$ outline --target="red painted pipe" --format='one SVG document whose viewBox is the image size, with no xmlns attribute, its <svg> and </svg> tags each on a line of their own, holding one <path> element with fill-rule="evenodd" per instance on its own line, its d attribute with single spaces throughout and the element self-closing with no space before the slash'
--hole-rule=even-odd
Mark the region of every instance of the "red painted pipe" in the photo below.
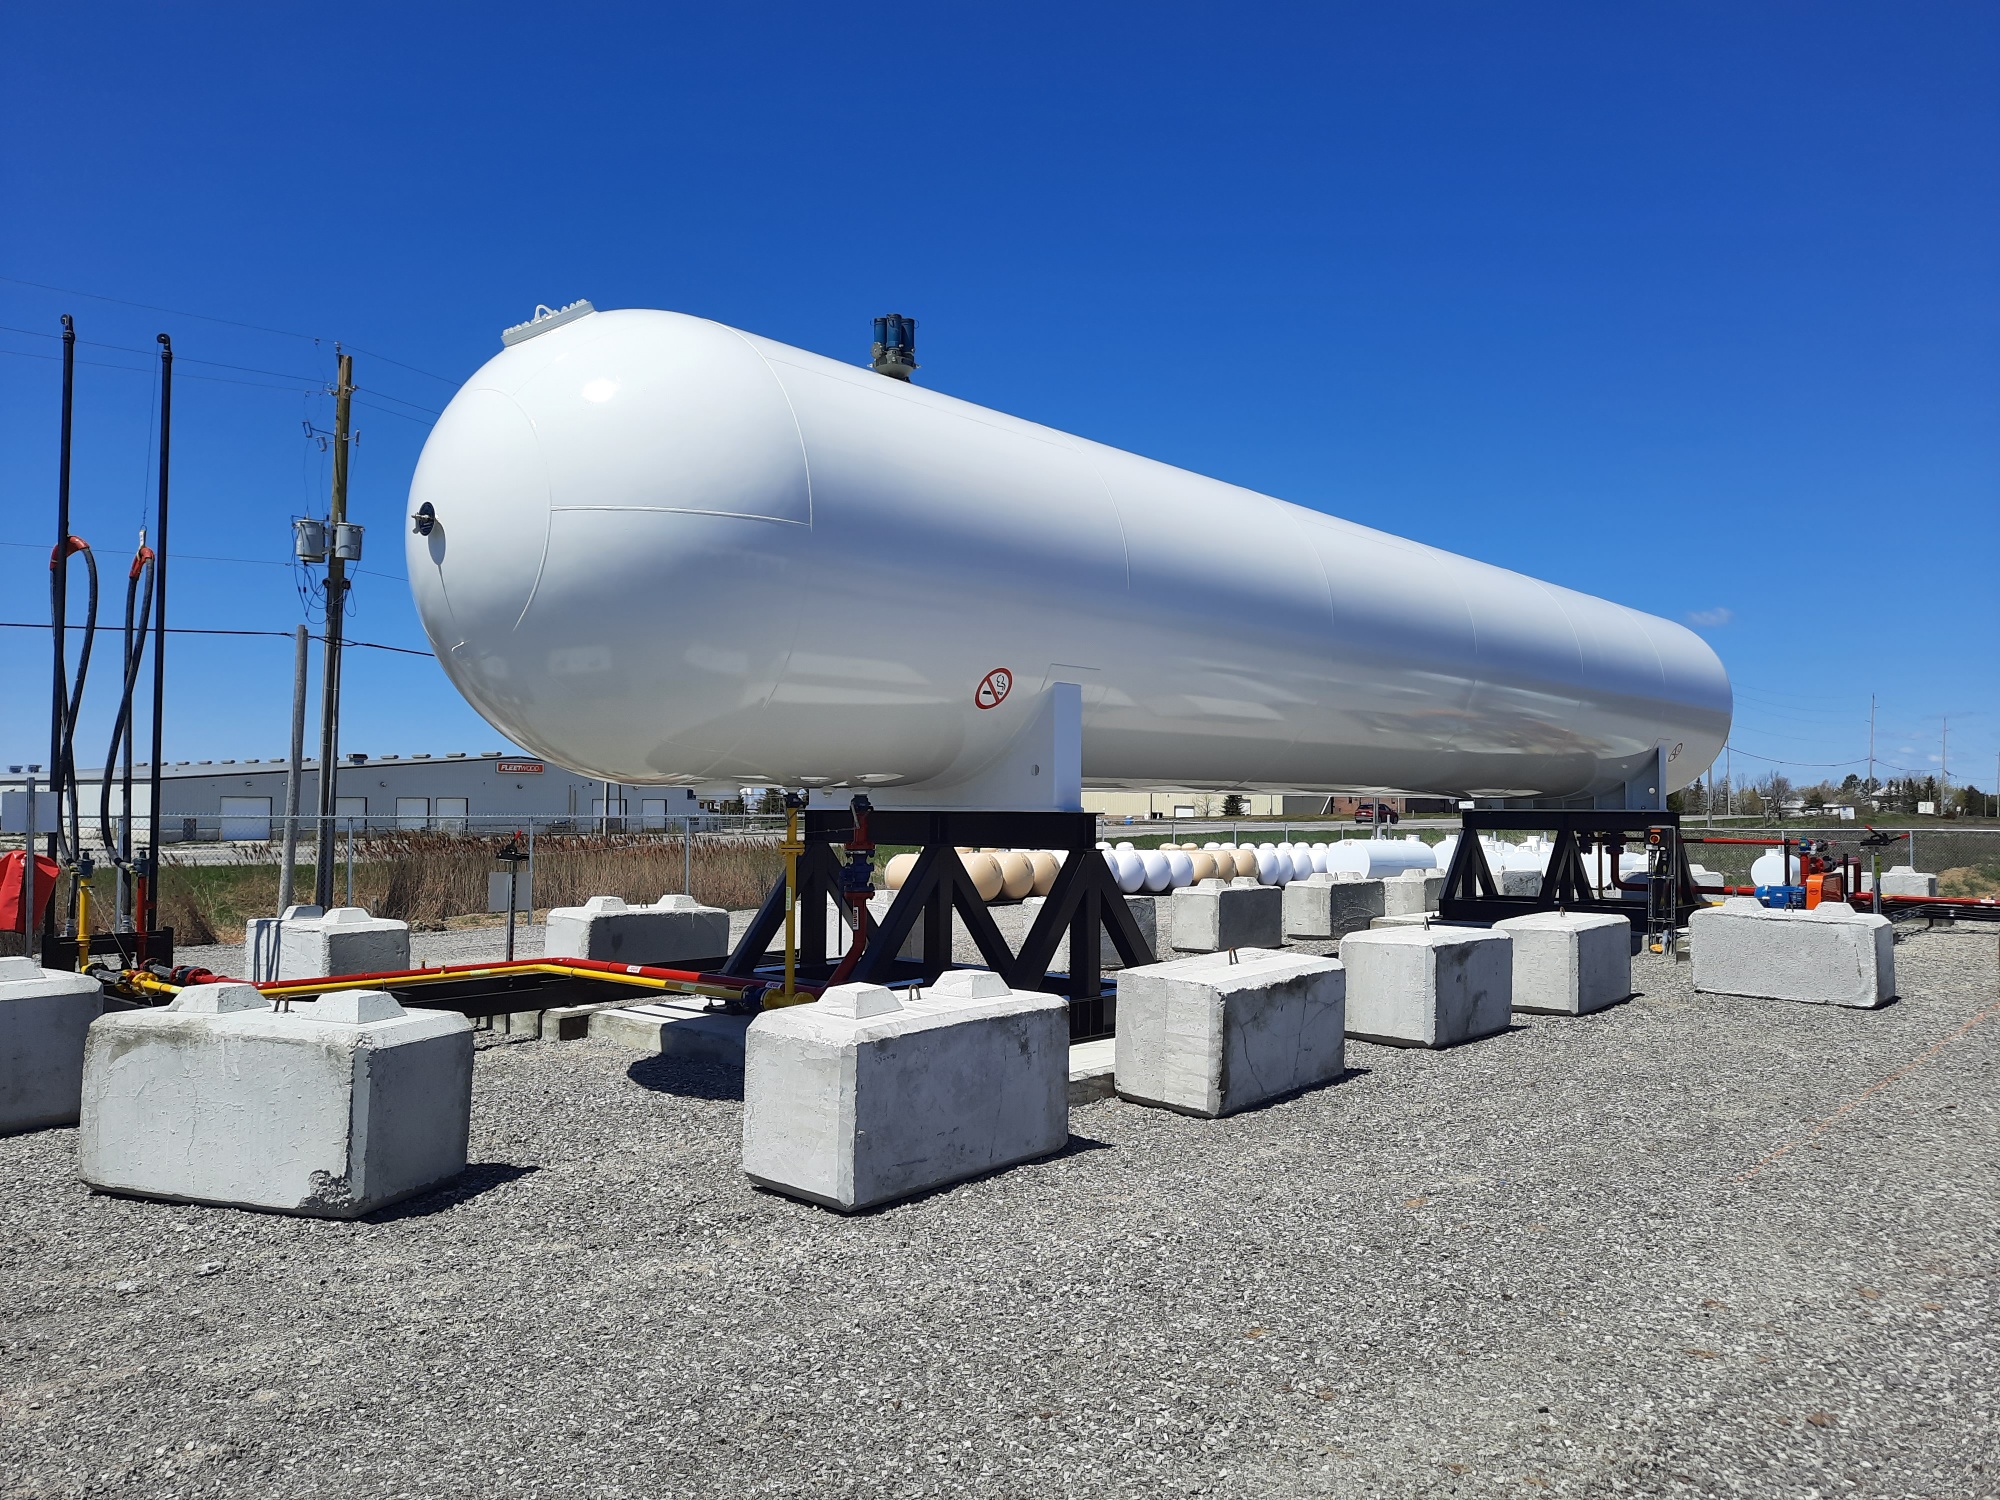
<svg viewBox="0 0 2000 1500">
<path fill-rule="evenodd" d="M 359 982 L 380 982 L 386 989 L 396 980 L 423 977 L 431 980 L 460 973 L 468 977 L 530 969 L 550 964 L 617 975 L 636 975 L 644 978 L 703 984 L 721 988 L 743 989 L 756 984 L 771 984 L 771 980 L 567 957 L 544 958 L 420 968 L 414 970 L 369 972 L 317 977 L 340 982 L 344 987 Z M 183 984 L 246 982 L 202 969 L 189 969 L 181 975 Z M 256 986 L 261 990 L 283 989 L 315 981 L 309 980 L 272 981 Z M 801 993 L 819 994 L 825 986 L 802 982 L 796 986 Z"/>
</svg>

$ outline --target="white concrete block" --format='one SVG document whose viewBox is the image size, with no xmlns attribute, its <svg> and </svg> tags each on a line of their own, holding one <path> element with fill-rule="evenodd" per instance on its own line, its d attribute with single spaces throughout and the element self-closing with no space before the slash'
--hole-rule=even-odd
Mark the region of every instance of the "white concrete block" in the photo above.
<svg viewBox="0 0 2000 1500">
<path fill-rule="evenodd" d="M 1937 874 L 1920 872 L 1910 866 L 1894 866 L 1882 875 L 1882 895 L 1889 896 L 1937 897 Z M 1864 876 L 1864 880 L 1870 880 L 1870 876 Z"/>
<path fill-rule="evenodd" d="M 1283 941 L 1283 895 L 1281 887 L 1261 884 L 1255 877 L 1237 877 L 1227 883 L 1214 877 L 1172 892 L 1171 939 L 1174 949 L 1192 952 L 1210 952 L 1245 947 L 1279 948 Z"/>
<path fill-rule="evenodd" d="M 1435 870 L 1411 869 L 1401 872 L 1396 878 L 1384 880 L 1384 915 L 1416 915 L 1436 910 L 1443 883 L 1443 873 Z"/>
<path fill-rule="evenodd" d="M 652 906 L 632 906 L 619 897 L 594 896 L 581 907 L 554 908 L 547 913 L 543 954 L 643 965 L 665 965 L 726 954 L 730 949 L 728 913 L 723 909 L 703 906 L 685 894 L 666 894 Z"/>
<path fill-rule="evenodd" d="M 1344 1071 L 1345 971 L 1337 959 L 1242 947 L 1233 955 L 1217 952 L 1129 970 L 1119 978 L 1115 1079 L 1121 1097 L 1209 1118 L 1234 1113 L 1291 1092 L 1335 1079 Z"/>
<path fill-rule="evenodd" d="M 969 970 L 949 973 L 921 993 L 856 984 L 833 987 L 816 1003 L 766 1012 L 752 1022 L 746 1039 L 743 1169 L 753 1181 L 780 1192 L 846 1212 L 882 1204 L 1059 1150 L 1067 1142 L 1068 1004 L 1057 995 L 1009 990 L 999 975 Z"/>
<path fill-rule="evenodd" d="M 471 1022 L 453 1012 L 405 1010 L 381 991 L 342 991 L 281 1012 L 249 984 L 190 986 L 166 1008 L 108 1014 L 91 1026 L 85 1055 L 78 1157 L 82 1180 L 98 1190 L 137 1196 L 257 1208 L 313 1217 L 352 1218 L 448 1182 L 466 1165 L 473 1046 Z"/>
<path fill-rule="evenodd" d="M 281 977 L 282 957 L 282 934 L 286 924 L 298 920 L 323 916 L 323 909 L 316 905 L 294 904 L 277 917 L 254 917 L 246 921 L 243 965 L 238 973 L 253 984 L 272 982 Z"/>
<path fill-rule="evenodd" d="M 1511 1010 L 1512 962 L 1510 939 L 1503 933 L 1474 928 L 1398 926 L 1353 934 L 1342 942 L 1341 958 L 1347 969 L 1347 1032 L 1352 1037 L 1392 1044 L 1441 1048 L 1506 1030 Z"/>
<path fill-rule="evenodd" d="M 410 942 L 407 922 L 372 917 L 361 907 L 335 907 L 318 916 L 303 916 L 282 922 L 279 940 L 279 966 L 276 978 L 287 980 L 407 970 L 410 966 Z"/>
<path fill-rule="evenodd" d="M 1586 1014 L 1631 997 L 1631 965 L 1632 925 L 1625 917 L 1609 914 L 1540 912 L 1495 922 L 1494 926 L 1512 942 L 1512 1010 L 1523 1012 L 1572 1015 Z"/>
<path fill-rule="evenodd" d="M 1498 881 L 1501 895 L 1534 897 L 1539 896 L 1544 880 L 1544 872 L 1532 869 L 1511 869 L 1498 872 Z"/>
<path fill-rule="evenodd" d="M 1886 917 L 1856 911 L 1846 903 L 1823 902 L 1813 910 L 1768 909 L 1752 897 L 1730 897 L 1720 905 L 1695 911 L 1688 919 L 1695 989 L 1702 992 L 1869 1008 L 1883 1005 L 1895 995 L 1893 926 Z"/>
<path fill-rule="evenodd" d="M 1282 909 L 1284 934 L 1288 939 L 1337 940 L 1350 932 L 1366 929 L 1372 920 L 1385 914 L 1385 889 L 1393 883 L 1378 879 L 1343 879 L 1337 874 L 1317 873 L 1305 879 L 1295 879 L 1283 888 Z"/>
<path fill-rule="evenodd" d="M 44 969 L 28 956 L 0 956 L 0 1134 L 74 1123 L 78 1120 L 86 1030 L 103 1013 L 104 1003 L 100 982 L 80 973 Z"/>
</svg>

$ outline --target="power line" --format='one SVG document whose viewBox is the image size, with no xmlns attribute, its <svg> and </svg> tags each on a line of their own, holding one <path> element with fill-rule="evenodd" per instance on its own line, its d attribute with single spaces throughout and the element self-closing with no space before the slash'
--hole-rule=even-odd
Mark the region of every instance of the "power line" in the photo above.
<svg viewBox="0 0 2000 1500">
<path fill-rule="evenodd" d="M 152 305 L 106 295 L 59 287 L 0 274 L 0 281 L 66 295 L 79 296 L 109 303 L 219 324 L 309 342 L 317 346 L 327 342 L 320 336 L 275 329 L 249 323 Z M 462 382 L 349 343 L 346 348 L 455 388 Z"/>
<path fill-rule="evenodd" d="M 274 376 L 280 379 L 324 383 L 322 377 L 296 375 L 290 372 L 278 372 L 197 358 L 176 354 L 176 365 L 190 363 L 250 373 Z M 78 338 L 76 342 L 87 347 L 152 356 L 158 351 L 132 346 L 125 346 Z M 0 331 L 52 340 L 60 340 L 62 335 L 39 330 L 24 329 L 8 325 L 0 325 Z"/>
<path fill-rule="evenodd" d="M 169 556 L 169 562 L 196 561 L 281 568 L 289 570 L 295 565 L 291 562 L 266 559 L 256 559 L 184 553 L 175 550 Z M 0 546 L 46 553 L 50 549 L 43 544 L 17 542 L 0 540 Z M 404 584 L 408 580 L 402 575 L 393 575 L 373 570 L 357 568 L 356 572 Z"/>
<path fill-rule="evenodd" d="M 104 302 L 239 328 L 282 337 L 297 339 L 319 345 L 324 341 L 318 336 L 277 329 L 209 315 L 178 310 L 80 290 L 60 287 L 0 274 L 0 281 L 69 296 L 78 296 Z"/>
<path fill-rule="evenodd" d="M 300 390 L 301 386 L 280 386 L 268 381 L 249 381 L 185 372 L 185 378 L 215 383 L 292 392 Z M 76 362 L 81 365 L 150 376 L 156 372 L 150 367 L 134 367 L 99 361 L 81 359 Z M 27 358 L 51 362 L 60 362 L 60 355 L 0 349 L 0 356 Z M 312 389 L 323 388 L 324 382 L 312 381 Z"/>
<path fill-rule="evenodd" d="M 269 637 L 287 640 L 295 639 L 294 632 L 284 631 L 180 627 L 164 627 L 168 633 L 245 637 Z M 355 646 L 435 659 L 433 652 L 378 643 L 344 639 L 343 646 Z M 10 628 L 46 631 L 51 627 L 45 623 L 0 621 L 0 628 Z M 325 641 L 325 636 L 315 635 L 310 638 Z"/>
</svg>

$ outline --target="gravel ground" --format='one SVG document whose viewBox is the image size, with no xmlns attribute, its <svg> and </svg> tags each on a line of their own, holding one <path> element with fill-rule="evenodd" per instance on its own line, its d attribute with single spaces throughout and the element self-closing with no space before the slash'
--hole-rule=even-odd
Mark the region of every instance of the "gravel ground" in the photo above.
<svg viewBox="0 0 2000 1500">
<path fill-rule="evenodd" d="M 847 1219 L 748 1188 L 736 1168 L 741 1076 L 636 1057 L 599 1043 L 491 1043 L 477 1054 L 472 1169 L 457 1187 L 358 1224 L 340 1224 L 95 1197 L 74 1181 L 72 1131 L 1 1140 L 0 1494 L 843 1496 L 1982 1496 L 2000 1493 L 1995 1273 L 2000 1267 L 2000 1015 L 1993 932 L 1915 933 L 1897 951 L 1905 1000 L 1875 1014 L 1691 996 L 1688 967 L 1639 959 L 1641 998 L 1584 1020 L 1534 1018 L 1507 1035 L 1436 1055 L 1351 1044 L 1345 1081 L 1218 1123 L 1108 1101 L 1075 1111 L 1065 1154 L 870 1215 Z"/>
</svg>

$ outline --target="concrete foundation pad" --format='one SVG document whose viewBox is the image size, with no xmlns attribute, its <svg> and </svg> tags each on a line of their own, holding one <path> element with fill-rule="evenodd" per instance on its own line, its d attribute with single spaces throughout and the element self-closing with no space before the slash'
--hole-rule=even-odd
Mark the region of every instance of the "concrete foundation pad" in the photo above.
<svg viewBox="0 0 2000 1500">
<path fill-rule="evenodd" d="M 743 1171 L 752 1181 L 787 1195 L 846 1212 L 877 1206 L 1060 1150 L 1067 1140 L 1068 1005 L 1057 995 L 1012 990 L 994 973 L 967 970 L 949 973 L 920 993 L 859 984 L 833 987 L 817 1003 L 762 1013 L 748 1029 L 744 1082 Z"/>
<path fill-rule="evenodd" d="M 1173 891 L 1171 899 L 1171 941 L 1174 949 L 1184 952 L 1213 952 L 1250 947 L 1277 949 L 1283 942 L 1283 892 L 1279 886 L 1261 884 L 1253 877 L 1237 877 L 1229 882 L 1214 877 Z"/>
<path fill-rule="evenodd" d="M 651 906 L 632 906 L 619 897 L 593 897 L 580 907 L 555 908 L 547 913 L 543 951 L 546 957 L 569 957 L 643 965 L 670 966 L 688 960 L 711 958 L 729 951 L 729 915 L 724 909 L 702 906 L 686 895 L 668 893 Z"/>
<path fill-rule="evenodd" d="M 1505 932 L 1512 944 L 1512 1009 L 1517 1012 L 1582 1015 L 1631 997 L 1632 924 L 1623 917 L 1607 914 L 1540 912 L 1495 922 L 1495 931 Z"/>
<path fill-rule="evenodd" d="M 286 980 L 398 971 L 410 968 L 410 934 L 406 922 L 372 917 L 360 907 L 335 907 L 318 916 L 282 919 L 278 947 L 278 978 Z"/>
<path fill-rule="evenodd" d="M 753 1017 L 706 1011 L 703 999 L 691 998 L 684 1002 L 658 1002 L 615 1007 L 593 1011 L 588 1020 L 588 1035 L 639 1051 L 737 1067 L 744 1063 L 745 1037 Z"/>
<path fill-rule="evenodd" d="M 1436 927 L 1394 927 L 1353 934 L 1342 942 L 1341 959 L 1347 969 L 1347 1035 L 1392 1045 L 1440 1048 L 1504 1031 L 1509 1025 L 1512 983 L 1512 946 L 1506 934 L 1474 928 Z"/>
<path fill-rule="evenodd" d="M 1812 910 L 1768 909 L 1752 897 L 1731 897 L 1719 906 L 1700 909 L 1688 919 L 1695 990 L 1702 992 L 1866 1008 L 1880 1007 L 1896 996 L 1893 928 L 1887 917 L 1854 911 L 1847 903 L 1824 902 Z"/>
<path fill-rule="evenodd" d="M 106 1009 L 101 984 L 83 974 L 44 969 L 28 956 L 0 957 L 0 1135 L 78 1122 L 87 1031 Z"/>
<path fill-rule="evenodd" d="M 1335 874 L 1317 873 L 1305 879 L 1294 879 L 1283 888 L 1282 905 L 1284 935 L 1291 940 L 1337 940 L 1352 931 L 1365 930 L 1373 920 L 1385 914 L 1385 881 L 1377 879 L 1342 879 Z"/>
<path fill-rule="evenodd" d="M 86 1047 L 77 1163 L 82 1180 L 97 1190 L 135 1196 L 255 1208 L 311 1217 L 351 1218 L 444 1184 L 466 1165 L 472 1066 L 472 1026 L 463 1016 L 443 1011 L 407 1012 L 384 991 L 343 991 L 281 1012 L 249 984 L 189 986 L 168 1007 L 106 1015 L 92 1025 Z"/>
<path fill-rule="evenodd" d="M 1072 1043 L 1069 1050 L 1068 1103 L 1072 1108 L 1114 1096 L 1116 1045 L 1114 1038 L 1104 1038 L 1085 1042 Z"/>
<path fill-rule="evenodd" d="M 1220 1117 L 1337 1077 L 1344 1071 L 1345 973 L 1339 960 L 1248 947 L 1132 969 L 1120 977 L 1115 1081 L 1120 1097 L 1208 1118 Z"/>
</svg>

